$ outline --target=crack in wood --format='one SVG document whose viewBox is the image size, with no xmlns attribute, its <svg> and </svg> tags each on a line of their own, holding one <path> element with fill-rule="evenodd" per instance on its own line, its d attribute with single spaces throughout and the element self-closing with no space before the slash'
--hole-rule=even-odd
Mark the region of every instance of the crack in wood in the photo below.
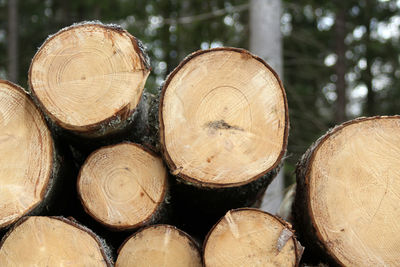
<svg viewBox="0 0 400 267">
<path fill-rule="evenodd" d="M 206 127 L 218 130 L 233 130 L 244 131 L 244 129 L 240 127 L 236 126 L 233 126 L 229 124 L 222 119 L 223 120 L 213 121 L 209 121 L 209 122 L 205 124 L 205 128 Z"/>
</svg>

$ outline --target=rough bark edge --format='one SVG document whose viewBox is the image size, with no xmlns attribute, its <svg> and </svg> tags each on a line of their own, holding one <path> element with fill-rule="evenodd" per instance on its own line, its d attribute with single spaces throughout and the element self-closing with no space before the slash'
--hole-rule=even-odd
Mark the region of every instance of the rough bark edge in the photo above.
<svg viewBox="0 0 400 267">
<path fill-rule="evenodd" d="M 230 210 L 227 212 L 233 213 L 231 212 L 246 211 L 253 211 L 269 215 L 270 216 L 276 220 L 284 226 L 284 229 L 288 229 L 292 234 L 292 236 L 290 237 L 293 241 L 295 249 L 295 267 L 299 266 L 302 255 L 304 251 L 304 248 L 296 238 L 295 232 L 292 228 L 292 225 L 281 218 L 270 213 L 259 209 L 253 208 L 241 208 L 237 209 Z M 202 260 L 205 267 L 205 252 L 208 240 L 210 236 L 216 227 L 225 217 L 225 214 L 224 216 L 220 218 L 210 230 L 206 236 L 205 241 L 204 239 L 203 245 L 202 252 L 203 250 L 202 259 Z"/>
<path fill-rule="evenodd" d="M 128 119 L 126 126 L 122 127 L 119 132 L 110 134 L 105 136 L 90 138 L 77 135 L 67 130 L 63 131 L 58 128 L 48 118 L 47 121 L 55 136 L 63 138 L 67 143 L 76 167 L 78 170 L 90 153 L 101 147 L 120 143 L 125 141 L 137 143 L 148 149 L 158 154 L 159 153 L 158 130 L 158 117 L 154 115 L 158 110 L 158 95 L 144 92 L 136 110 L 132 117 Z"/>
<path fill-rule="evenodd" d="M 55 37 L 64 32 L 81 27 L 91 26 L 113 31 L 122 35 L 125 35 L 130 38 L 135 51 L 141 60 L 141 71 L 150 73 L 151 69 L 150 65 L 150 61 L 142 42 L 118 25 L 114 24 L 104 24 L 99 21 L 85 21 L 73 24 L 60 30 L 54 34 L 48 36 L 41 46 L 38 49 L 31 62 L 28 73 L 29 93 L 32 97 L 36 105 L 46 114 L 46 118 L 50 123 L 52 128 L 57 132 L 67 131 L 73 133 L 78 136 L 92 138 L 108 135 L 117 132 L 126 127 L 134 118 L 136 114 L 136 110 L 141 100 L 145 88 L 142 89 L 137 106 L 131 109 L 130 104 L 126 105 L 116 112 L 113 116 L 96 123 L 78 127 L 64 123 L 51 114 L 39 99 L 35 93 L 31 80 L 32 65 L 36 58 L 40 53 L 43 47 Z M 73 130 L 66 128 L 65 126 L 76 128 Z M 144 86 L 146 80 L 142 81 Z"/>
<path fill-rule="evenodd" d="M 276 72 L 264 60 L 244 49 L 231 47 L 220 47 L 218 48 L 213 48 L 205 50 L 199 50 L 187 56 L 167 77 L 161 91 L 159 111 L 159 122 L 160 146 L 162 155 L 172 174 L 180 178 L 184 181 L 196 186 L 201 187 L 221 188 L 228 187 L 239 186 L 244 185 L 256 180 L 271 171 L 279 165 L 286 152 L 288 140 L 289 124 L 289 114 L 286 94 L 281 80 Z M 164 99 L 165 93 L 171 81 L 181 68 L 192 59 L 206 53 L 217 52 L 219 51 L 231 51 L 239 53 L 246 57 L 250 57 L 262 63 L 275 77 L 280 87 L 284 102 L 285 114 L 285 127 L 281 151 L 275 163 L 271 167 L 257 175 L 243 182 L 223 184 L 197 181 L 198 180 L 181 173 L 180 171 L 172 160 L 166 148 L 165 143 L 163 112 Z"/>
<path fill-rule="evenodd" d="M 159 128 L 159 118 L 158 116 L 160 100 L 160 89 L 155 94 L 144 92 L 143 97 L 143 101 L 141 101 L 141 106 L 139 107 L 140 113 L 139 117 L 140 122 L 138 124 L 142 125 L 142 128 L 138 130 L 134 139 L 141 144 L 146 147 L 158 154 L 160 153 Z"/>
<path fill-rule="evenodd" d="M 258 199 L 262 198 L 262 196 L 268 186 L 276 176 L 280 169 L 281 165 L 266 174 L 262 176 L 258 179 L 246 184 L 238 186 L 224 187 L 209 187 L 199 186 L 195 183 L 191 183 L 179 177 L 175 177 L 176 182 L 177 184 L 187 188 L 188 190 L 192 190 L 200 192 L 202 194 L 213 194 L 213 197 L 206 197 L 212 201 L 218 201 L 218 197 L 222 195 L 229 195 L 232 200 L 236 200 L 242 197 L 244 201 L 238 201 L 241 202 L 240 206 L 250 206 L 254 204 Z M 222 204 L 230 204 L 230 202 Z"/>
<path fill-rule="evenodd" d="M 304 267 L 328 267 L 330 266 L 325 263 L 311 264 L 313 265 L 308 264 L 304 264 L 304 263 L 299 266 Z"/>
<path fill-rule="evenodd" d="M 122 244 L 120 246 L 117 251 L 118 257 L 120 253 L 120 252 L 129 240 L 137 235 L 142 232 L 150 228 L 157 228 L 162 227 L 169 228 L 173 230 L 178 232 L 178 234 L 187 238 L 189 245 L 196 251 L 197 251 L 199 258 L 202 264 L 203 264 L 203 259 L 199 244 L 198 243 L 194 238 L 187 233 L 185 231 L 181 230 L 175 226 L 167 224 L 156 224 L 152 225 L 149 225 L 145 227 L 142 228 L 133 234 L 126 238 Z"/>
<path fill-rule="evenodd" d="M 316 153 L 322 144 L 324 142 L 332 136 L 340 132 L 344 128 L 350 125 L 372 120 L 387 119 L 400 119 L 400 115 L 395 115 L 393 116 L 385 116 L 363 117 L 358 118 L 345 122 L 330 129 L 309 147 L 307 151 L 303 155 L 300 160 L 296 165 L 296 182 L 297 184 L 295 198 L 292 211 L 294 220 L 294 224 L 296 231 L 300 233 L 300 237 L 302 241 L 311 252 L 314 252 L 314 255 L 318 255 L 316 259 L 310 259 L 311 261 L 318 260 L 322 257 L 319 255 L 326 255 L 328 263 L 335 266 L 343 266 L 343 263 L 337 258 L 323 241 L 321 234 L 317 228 L 315 223 L 315 219 L 311 211 L 309 189 L 309 178 L 310 168 Z"/>
<path fill-rule="evenodd" d="M 76 185 L 77 194 L 80 202 L 84 210 L 90 217 L 103 226 L 110 230 L 115 231 L 125 231 L 134 230 L 145 225 L 153 224 L 159 221 L 164 217 L 168 215 L 168 206 L 170 197 L 169 192 L 168 170 L 165 165 L 166 172 L 165 175 L 165 182 L 163 187 L 163 191 L 158 204 L 149 216 L 141 221 L 134 225 L 126 225 L 118 226 L 104 222 L 93 214 L 90 211 L 86 206 L 82 198 L 81 193 L 79 189 L 79 184 L 81 177 L 81 172 L 83 168 L 94 153 L 101 149 L 114 147 L 114 146 L 122 144 L 126 144 L 134 146 L 141 149 L 154 157 L 158 158 L 162 160 L 160 156 L 151 150 L 147 148 L 142 145 L 131 142 L 125 141 L 123 142 L 102 147 L 94 151 L 87 157 L 82 166 L 79 172 Z"/>
<path fill-rule="evenodd" d="M 87 233 L 95 240 L 99 247 L 99 249 L 104 259 L 104 261 L 108 267 L 112 267 L 113 266 L 112 253 L 110 249 L 104 240 L 98 236 L 91 230 L 85 226 L 79 223 L 74 219 L 70 217 L 71 218 L 67 218 L 60 216 L 25 216 L 21 218 L 13 225 L 13 226 L 3 237 L 0 242 L 0 250 L 8 237 L 12 234 L 12 232 L 27 220 L 31 217 L 45 217 L 61 221 L 74 227 Z"/>
<path fill-rule="evenodd" d="M 52 155 L 50 165 L 51 163 L 50 171 L 45 185 L 42 190 L 40 194 L 41 200 L 25 212 L 15 219 L 1 225 L 0 226 L 1 231 L 7 231 L 15 222 L 19 220 L 23 217 L 27 215 L 34 214 L 39 214 L 43 212 L 45 208 L 49 209 L 48 207 L 53 204 L 52 201 L 54 199 L 56 190 L 53 190 L 53 187 L 58 183 L 60 170 L 60 156 L 58 155 L 54 140 L 50 130 L 47 125 L 44 117 L 40 109 L 39 110 L 32 100 L 27 92 L 20 86 L 9 81 L 3 80 L 0 79 L 0 83 L 7 84 L 10 88 L 19 92 L 24 95 L 25 95 L 26 99 L 37 111 L 43 124 L 46 128 L 50 136 L 50 152 Z"/>
<path fill-rule="evenodd" d="M 221 188 L 212 188 L 192 186 L 187 184 L 177 177 L 172 177 L 171 182 L 171 204 L 174 212 L 174 224 L 186 231 L 199 240 L 203 240 L 209 230 L 228 210 L 246 207 L 252 207 L 257 200 L 261 198 L 270 183 L 276 175 L 278 170 L 276 169 L 257 180 L 245 185 L 237 187 Z"/>
</svg>

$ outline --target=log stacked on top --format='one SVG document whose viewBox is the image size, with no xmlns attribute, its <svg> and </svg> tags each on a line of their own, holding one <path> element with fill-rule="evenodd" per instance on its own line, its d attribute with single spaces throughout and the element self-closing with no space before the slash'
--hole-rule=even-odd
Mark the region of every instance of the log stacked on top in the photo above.
<svg viewBox="0 0 400 267">
<path fill-rule="evenodd" d="M 150 71 L 149 63 L 141 45 L 132 35 L 118 26 L 86 23 L 71 26 L 60 31 L 46 40 L 34 57 L 29 72 L 29 82 L 32 96 L 57 129 L 70 132 L 76 135 L 91 138 L 106 136 L 124 130 L 137 114 L 136 110 L 142 96 L 145 83 Z"/>
<path fill-rule="evenodd" d="M 288 112 L 285 92 L 278 76 L 263 60 L 243 49 L 231 48 L 218 48 L 195 52 L 188 56 L 168 77 L 162 89 L 160 103 L 160 130 L 161 151 L 171 173 L 176 177 L 174 191 L 179 209 L 191 214 L 183 220 L 182 225 L 189 225 L 190 231 L 200 231 L 203 235 L 228 209 L 251 206 L 261 197 L 268 185 L 276 175 L 287 146 L 288 128 Z"/>
<path fill-rule="evenodd" d="M 218 48 L 194 53 L 188 57 L 170 74 L 163 87 L 160 107 L 160 138 L 162 145 L 162 152 L 172 173 L 188 183 L 201 187 L 218 188 L 238 187 L 254 181 L 273 170 L 278 166 L 286 150 L 288 130 L 288 116 L 286 98 L 281 82 L 275 72 L 261 59 L 242 49 L 226 48 Z"/>
</svg>

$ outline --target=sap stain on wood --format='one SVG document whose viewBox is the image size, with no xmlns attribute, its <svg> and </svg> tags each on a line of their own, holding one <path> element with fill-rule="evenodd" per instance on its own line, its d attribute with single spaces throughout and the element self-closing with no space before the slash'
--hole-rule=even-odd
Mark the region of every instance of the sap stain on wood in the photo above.
<svg viewBox="0 0 400 267">
<path fill-rule="evenodd" d="M 229 124 L 223 120 L 220 120 L 216 121 L 211 121 L 205 124 L 205 127 L 216 130 L 233 130 L 244 131 L 244 129 L 237 126 L 233 126 Z"/>
<path fill-rule="evenodd" d="M 242 59 L 248 60 L 254 58 L 254 56 L 252 54 L 247 51 L 243 50 L 244 51 L 237 51 L 239 52 Z"/>
<path fill-rule="evenodd" d="M 213 159 L 215 156 L 216 155 L 214 155 L 210 156 L 208 159 L 207 157 L 207 162 L 210 163 Z"/>
</svg>

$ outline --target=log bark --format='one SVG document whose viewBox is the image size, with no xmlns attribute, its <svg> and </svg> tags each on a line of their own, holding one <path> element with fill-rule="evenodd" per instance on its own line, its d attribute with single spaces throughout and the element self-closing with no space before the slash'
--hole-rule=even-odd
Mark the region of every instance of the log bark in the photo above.
<svg viewBox="0 0 400 267">
<path fill-rule="evenodd" d="M 66 140 L 73 157 L 76 167 L 79 169 L 87 158 L 92 152 L 105 146 L 114 145 L 123 142 L 133 142 L 141 145 L 147 149 L 156 153 L 160 152 L 158 125 L 158 116 L 159 94 L 153 94 L 146 92 L 144 92 L 136 110 L 133 121 L 128 124 L 127 127 L 116 133 L 103 137 L 89 138 L 80 136 L 80 137 L 64 132 L 60 139 Z"/>
<path fill-rule="evenodd" d="M 0 244 L 0 266 L 52 266 L 66 264 L 64 265 L 85 266 L 112 266 L 112 261 L 110 252 L 104 241 L 97 236 L 90 230 L 74 221 L 63 217 L 50 217 L 33 216 L 22 218 L 4 237 Z"/>
<path fill-rule="evenodd" d="M 278 76 L 270 66 L 261 59 L 242 49 L 232 48 L 219 48 L 199 51 L 188 56 L 168 77 L 161 91 L 160 107 L 159 111 L 161 151 L 171 173 L 177 177 L 177 182 L 174 184 L 178 205 L 183 205 L 185 212 L 192 210 L 201 211 L 197 214 L 213 213 L 210 226 L 229 209 L 247 206 L 251 206 L 264 191 L 276 174 L 286 150 L 289 122 L 287 105 L 285 92 Z M 194 225 L 191 221 L 186 223 L 186 225 Z"/>
<path fill-rule="evenodd" d="M 298 266 L 304 248 L 297 241 L 290 224 L 275 216 L 260 210 L 247 208 L 245 209 L 238 209 L 229 211 L 210 231 L 205 240 L 203 250 L 203 260 L 205 266 Z"/>
<path fill-rule="evenodd" d="M 63 197 L 62 189 L 67 179 L 63 179 L 67 172 L 68 162 L 60 152 L 54 141 L 42 115 L 22 88 L 8 81 L 0 80 L 0 150 L 3 156 L 0 160 L 0 229 L 8 228 L 21 217 L 28 214 L 34 215 L 51 213 L 56 214 L 65 211 L 68 198 Z"/>
<path fill-rule="evenodd" d="M 80 146 L 88 143 L 92 145 L 110 138 L 124 136 L 124 132 L 140 117 L 138 110 L 143 92 L 144 85 L 150 71 L 149 60 L 140 41 L 121 28 L 115 25 L 105 25 L 98 23 L 80 23 L 61 30 L 47 39 L 37 52 L 32 61 L 29 72 L 29 82 L 32 95 L 35 101 L 45 114 L 53 129 L 57 134 L 65 136 L 72 142 Z"/>
<path fill-rule="evenodd" d="M 176 267 L 180 266 L 184 267 L 189 266 L 191 267 L 202 266 L 200 250 L 197 244 L 189 235 L 175 227 L 170 225 L 154 225 L 142 229 L 126 240 L 124 244 L 120 248 L 118 252 L 118 257 L 116 261 L 116 267 L 133 266 L 155 266 Z"/>
<path fill-rule="evenodd" d="M 78 176 L 77 186 L 79 197 L 84 208 L 87 213 L 98 222 L 110 229 L 117 231 L 126 230 L 132 230 L 167 219 L 169 206 L 168 173 L 161 158 L 154 153 L 137 144 L 125 142 L 120 144 L 103 147 L 93 152 L 86 160 L 82 167 Z"/>
<path fill-rule="evenodd" d="M 255 181 L 243 186 L 223 188 L 212 188 L 202 187 L 184 182 L 181 178 L 177 177 L 171 181 L 171 203 L 174 214 L 174 223 L 198 239 L 203 240 L 209 230 L 215 223 L 220 218 L 225 214 L 227 210 L 234 208 L 249 207 L 253 207 L 257 205 L 264 194 L 266 188 L 279 171 L 278 167 L 271 172 L 263 176 Z"/>
<path fill-rule="evenodd" d="M 396 265 L 400 256 L 398 248 L 400 237 L 395 226 L 400 218 L 400 212 L 397 208 L 400 185 L 399 166 L 397 160 L 400 156 L 400 116 L 360 118 L 342 124 L 329 131 L 312 145 L 299 162 L 296 169 L 297 183 L 295 202 L 293 206 L 295 227 L 300 236 L 300 240 L 307 248 L 304 261 L 317 263 L 323 260 L 333 265 L 350 266 L 363 266 Z"/>
</svg>

